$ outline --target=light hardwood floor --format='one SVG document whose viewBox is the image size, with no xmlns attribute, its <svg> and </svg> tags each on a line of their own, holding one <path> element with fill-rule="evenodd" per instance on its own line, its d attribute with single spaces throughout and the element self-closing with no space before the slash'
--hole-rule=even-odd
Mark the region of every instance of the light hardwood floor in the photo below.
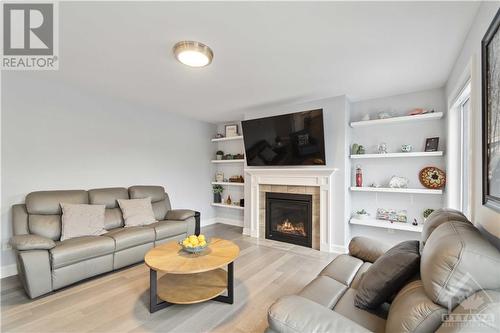
<svg viewBox="0 0 500 333">
<path fill-rule="evenodd" d="M 206 332 L 263 332 L 267 326 L 267 309 L 280 296 L 296 293 L 317 275 L 321 269 L 333 259 L 335 255 L 293 245 L 243 236 L 241 228 L 219 224 L 215 224 L 205 228 L 201 231 L 210 237 L 214 236 L 232 240 L 240 246 L 240 255 L 235 262 L 235 301 L 233 305 L 209 301 L 192 305 L 175 305 L 152 314 L 148 312 L 149 292 L 149 271 L 145 265 L 141 264 L 86 281 L 32 301 L 27 298 L 16 277 L 1 279 L 1 332 L 8 332 Z"/>
</svg>

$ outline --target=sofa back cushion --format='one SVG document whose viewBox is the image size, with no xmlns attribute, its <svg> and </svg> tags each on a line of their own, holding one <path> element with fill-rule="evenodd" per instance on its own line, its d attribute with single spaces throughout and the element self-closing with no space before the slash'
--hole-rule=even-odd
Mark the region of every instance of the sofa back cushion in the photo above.
<svg viewBox="0 0 500 333">
<path fill-rule="evenodd" d="M 61 203 L 62 213 L 62 231 L 60 240 L 62 241 L 73 238 L 85 236 L 99 236 L 105 232 L 104 225 L 105 209 L 105 205 L 81 204 L 75 204 Z"/>
<path fill-rule="evenodd" d="M 457 210 L 448 208 L 442 208 L 436 210 L 429 215 L 423 226 L 422 234 L 421 235 L 420 250 L 421 254 L 427 240 L 434 230 L 442 224 L 452 221 L 470 223 L 465 215 L 461 212 Z"/>
<path fill-rule="evenodd" d="M 165 192 L 164 187 L 160 186 L 133 186 L 129 188 L 129 193 L 130 199 L 138 199 L 151 198 L 151 202 L 156 221 L 166 220 L 165 219 L 167 213 L 171 208 L 170 201 L 168 196 Z"/>
<path fill-rule="evenodd" d="M 76 204 L 88 204 L 88 195 L 87 191 L 81 190 L 64 190 L 60 191 L 40 191 L 29 193 L 26 198 L 26 208 L 29 215 L 28 220 L 29 233 L 49 238 L 53 240 L 59 240 L 61 235 L 61 202 Z"/>
<path fill-rule="evenodd" d="M 441 324 L 444 316 L 447 312 L 446 308 L 434 303 L 426 294 L 421 280 L 417 280 L 407 284 L 403 289 L 401 289 L 393 301 L 390 307 L 385 330 L 387 332 L 398 332 L 419 333 L 434 332 Z"/>
<path fill-rule="evenodd" d="M 470 223 L 450 221 L 437 227 L 428 238 L 422 253 L 420 270 L 421 276 L 426 293 L 432 301 L 452 310 L 460 302 L 480 289 L 500 289 L 500 252 L 480 234 L 478 230 Z"/>
<path fill-rule="evenodd" d="M 101 188 L 99 189 L 93 189 L 88 191 L 89 195 L 89 202 L 92 204 L 106 205 L 105 214 L 105 229 L 110 230 L 115 228 L 124 227 L 124 222 L 122 212 L 118 204 L 117 200 L 122 199 L 129 199 L 128 188 Z"/>
</svg>

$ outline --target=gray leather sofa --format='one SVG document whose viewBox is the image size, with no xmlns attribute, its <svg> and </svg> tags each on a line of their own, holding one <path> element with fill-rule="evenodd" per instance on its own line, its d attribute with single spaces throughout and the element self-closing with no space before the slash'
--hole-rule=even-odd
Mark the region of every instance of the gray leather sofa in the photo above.
<svg viewBox="0 0 500 333">
<path fill-rule="evenodd" d="M 185 237 L 189 234 L 199 233 L 199 213 L 191 210 L 171 210 L 169 197 L 162 186 L 133 186 L 129 188 L 107 188 L 87 190 L 41 191 L 28 194 L 24 204 L 13 205 L 13 236 L 11 243 L 16 252 L 17 258 L 18 275 L 29 297 L 34 298 L 69 285 L 81 280 L 143 261 L 145 253 L 156 245 Z M 61 202 L 65 203 L 105 205 L 105 228 L 107 232 L 100 236 L 85 236 L 59 241 L 61 236 Z M 158 222 L 146 226 L 125 228 L 121 210 L 116 199 L 135 199 L 151 197 L 154 214 Z"/>
<path fill-rule="evenodd" d="M 398 292 L 391 304 L 386 303 L 375 311 L 365 311 L 354 306 L 354 298 L 363 275 L 375 260 L 387 250 L 387 246 L 363 237 L 354 238 L 349 245 L 349 254 L 338 256 L 309 284 L 297 295 L 287 296 L 280 299 L 271 306 L 268 312 L 269 332 L 401 332 L 500 332 L 500 252 L 484 238 L 468 219 L 458 211 L 443 209 L 433 213 L 424 225 L 420 245 L 421 256 L 420 273 Z"/>
</svg>

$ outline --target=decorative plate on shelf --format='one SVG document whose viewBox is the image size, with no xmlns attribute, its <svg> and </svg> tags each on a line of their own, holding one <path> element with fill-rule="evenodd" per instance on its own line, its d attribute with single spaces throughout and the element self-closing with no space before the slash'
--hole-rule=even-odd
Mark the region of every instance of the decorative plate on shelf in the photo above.
<svg viewBox="0 0 500 333">
<path fill-rule="evenodd" d="M 446 182 L 446 175 L 444 171 L 436 167 L 425 167 L 420 171 L 419 175 L 419 179 L 422 185 L 427 188 L 432 189 L 440 189 L 444 187 Z"/>
</svg>

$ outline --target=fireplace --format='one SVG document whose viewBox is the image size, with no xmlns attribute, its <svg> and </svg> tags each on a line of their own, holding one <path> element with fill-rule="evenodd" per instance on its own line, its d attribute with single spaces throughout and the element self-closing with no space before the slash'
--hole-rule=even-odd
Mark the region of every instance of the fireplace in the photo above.
<svg viewBox="0 0 500 333">
<path fill-rule="evenodd" d="M 265 223 L 266 229 L 266 238 L 308 247 L 312 247 L 312 195 L 285 193 L 266 192 L 266 219 Z"/>
</svg>

